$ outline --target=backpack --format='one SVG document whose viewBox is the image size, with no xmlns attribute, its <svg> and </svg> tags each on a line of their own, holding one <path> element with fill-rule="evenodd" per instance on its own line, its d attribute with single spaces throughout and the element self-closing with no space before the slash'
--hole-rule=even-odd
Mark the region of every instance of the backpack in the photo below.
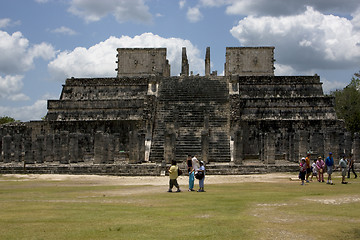
<svg viewBox="0 0 360 240">
<path fill-rule="evenodd" d="M 204 173 L 202 172 L 198 172 L 195 174 L 195 178 L 199 180 L 200 180 L 204 177 Z"/>
<path fill-rule="evenodd" d="M 182 171 L 178 166 L 178 176 L 182 175 Z"/>
</svg>

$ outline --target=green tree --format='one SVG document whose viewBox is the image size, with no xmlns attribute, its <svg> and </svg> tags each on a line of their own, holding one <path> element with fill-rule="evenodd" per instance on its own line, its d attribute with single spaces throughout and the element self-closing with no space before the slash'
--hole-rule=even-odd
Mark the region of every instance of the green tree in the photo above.
<svg viewBox="0 0 360 240">
<path fill-rule="evenodd" d="M 360 78 L 360 73 L 355 73 L 349 85 L 347 85 L 344 89 L 335 91 L 330 94 L 335 97 L 335 110 L 337 115 L 339 119 L 344 119 L 346 127 L 351 133 L 360 132 L 360 81 L 359 76 Z"/>
<path fill-rule="evenodd" d="M 0 125 L 3 124 L 13 122 L 15 122 L 15 119 L 7 116 L 4 116 L 0 118 Z"/>
</svg>

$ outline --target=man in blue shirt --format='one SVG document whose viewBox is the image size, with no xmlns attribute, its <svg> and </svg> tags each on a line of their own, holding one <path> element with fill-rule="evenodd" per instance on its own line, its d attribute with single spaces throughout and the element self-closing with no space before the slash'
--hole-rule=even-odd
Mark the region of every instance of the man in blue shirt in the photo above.
<svg viewBox="0 0 360 240">
<path fill-rule="evenodd" d="M 334 169 L 334 160 L 332 156 L 332 152 L 330 152 L 328 157 L 326 158 L 325 163 L 327 170 L 328 177 L 327 184 L 329 184 L 333 185 L 333 183 L 331 177 L 332 174 Z"/>
</svg>

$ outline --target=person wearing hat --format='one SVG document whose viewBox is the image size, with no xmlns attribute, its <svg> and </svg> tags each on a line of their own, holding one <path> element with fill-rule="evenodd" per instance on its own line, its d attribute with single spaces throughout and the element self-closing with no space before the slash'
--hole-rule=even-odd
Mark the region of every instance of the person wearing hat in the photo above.
<svg viewBox="0 0 360 240">
<path fill-rule="evenodd" d="M 299 178 L 300 178 L 302 183 L 301 184 L 301 185 L 305 185 L 304 184 L 306 173 L 307 166 L 305 157 L 304 156 L 301 160 L 299 167 L 300 169 Z"/>
<path fill-rule="evenodd" d="M 323 176 L 325 165 L 324 161 L 323 161 L 321 156 L 319 156 L 316 162 L 316 167 L 318 171 L 318 181 L 320 182 L 324 182 L 324 176 Z"/>
<path fill-rule="evenodd" d="M 327 171 L 328 177 L 327 184 L 329 184 L 333 185 L 332 178 L 331 178 L 333 171 L 335 167 L 334 164 L 334 160 L 332 156 L 332 152 L 330 152 L 328 157 L 326 158 L 325 163 Z"/>
</svg>

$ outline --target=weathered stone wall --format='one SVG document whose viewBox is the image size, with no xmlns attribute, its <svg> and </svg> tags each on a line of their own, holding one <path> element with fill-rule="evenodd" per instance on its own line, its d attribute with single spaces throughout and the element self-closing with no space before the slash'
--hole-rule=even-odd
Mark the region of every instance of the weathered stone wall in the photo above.
<svg viewBox="0 0 360 240">
<path fill-rule="evenodd" d="M 118 58 L 117 63 L 118 63 L 117 74 L 118 77 L 129 76 L 154 75 L 159 75 L 167 77 L 170 76 L 170 66 L 166 58 L 166 48 L 145 48 L 141 49 L 137 48 L 118 48 L 117 51 L 118 52 L 117 57 Z"/>
<path fill-rule="evenodd" d="M 270 76 L 274 75 L 274 47 L 227 47 L 226 50 L 225 76 L 237 75 L 238 76 Z"/>
</svg>

